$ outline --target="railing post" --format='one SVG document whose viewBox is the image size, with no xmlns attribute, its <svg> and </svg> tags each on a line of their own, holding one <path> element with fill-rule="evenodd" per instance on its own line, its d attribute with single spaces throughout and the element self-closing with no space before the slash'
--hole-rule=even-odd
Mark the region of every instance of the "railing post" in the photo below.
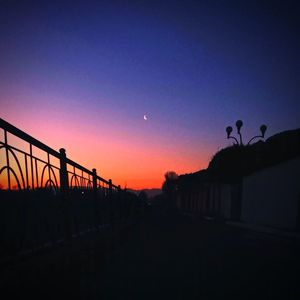
<svg viewBox="0 0 300 300">
<path fill-rule="evenodd" d="M 8 131 L 4 130 L 4 139 L 5 147 L 6 157 L 7 171 L 8 187 L 9 190 L 11 190 L 11 186 L 10 173 L 10 169 L 9 156 L 8 147 L 7 136 L 7 132 Z"/>
<path fill-rule="evenodd" d="M 109 179 L 109 194 L 111 197 L 112 193 L 112 181 L 113 180 Z"/>
<path fill-rule="evenodd" d="M 93 175 L 93 197 L 94 209 L 95 225 L 96 229 L 98 227 L 100 220 L 99 208 L 98 204 L 98 200 L 97 193 L 98 195 L 97 178 L 97 172 L 95 168 L 92 169 Z"/>
<path fill-rule="evenodd" d="M 113 180 L 109 179 L 109 199 L 108 197 L 109 201 L 110 213 L 110 220 L 112 228 L 115 224 L 114 225 L 115 219 L 114 221 L 115 217 L 115 202 L 113 197 L 112 196 L 112 181 Z"/>
<path fill-rule="evenodd" d="M 65 238 L 66 240 L 70 240 L 72 235 L 71 232 L 71 223 L 70 214 L 69 210 L 70 210 L 69 206 L 68 193 L 69 187 L 68 176 L 66 158 L 66 152 L 64 148 L 59 149 L 60 155 L 60 189 L 62 201 L 62 205 L 64 218 L 64 232 Z"/>
<path fill-rule="evenodd" d="M 119 210 L 119 217 L 121 221 L 123 218 L 124 210 L 123 197 L 121 193 L 121 187 L 119 184 L 117 188 L 118 193 L 116 194 L 118 194 Z"/>
<path fill-rule="evenodd" d="M 93 175 L 93 189 L 94 193 L 97 193 L 97 172 L 95 168 L 92 169 Z"/>
<path fill-rule="evenodd" d="M 66 152 L 64 148 L 62 148 L 59 150 L 60 154 L 60 188 L 62 193 L 66 192 L 67 191 L 69 187 L 68 178 L 67 168 L 66 159 Z"/>
</svg>

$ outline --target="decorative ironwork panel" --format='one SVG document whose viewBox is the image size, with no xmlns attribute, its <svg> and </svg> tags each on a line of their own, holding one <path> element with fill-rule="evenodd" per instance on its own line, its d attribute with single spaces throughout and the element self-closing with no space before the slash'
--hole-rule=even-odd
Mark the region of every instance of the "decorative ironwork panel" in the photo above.
<svg viewBox="0 0 300 300">
<path fill-rule="evenodd" d="M 61 180 L 61 169 L 62 157 L 60 152 L 58 152 L 0 118 L 0 128 L 2 128 L 0 144 L 0 189 L 7 190 L 24 190 L 47 189 L 56 190 L 60 188 Z M 67 184 L 66 188 L 79 189 L 86 189 L 90 190 L 94 188 L 98 189 L 105 197 L 110 193 L 118 191 L 118 187 L 112 184 L 111 180 L 106 180 L 82 166 L 66 157 L 64 151 L 64 160 L 67 167 L 66 175 L 67 180 Z"/>
</svg>

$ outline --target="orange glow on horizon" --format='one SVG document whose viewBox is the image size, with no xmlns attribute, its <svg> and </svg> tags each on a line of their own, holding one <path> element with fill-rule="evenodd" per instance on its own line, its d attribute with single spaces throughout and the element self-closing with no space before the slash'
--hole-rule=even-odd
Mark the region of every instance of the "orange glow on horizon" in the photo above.
<svg viewBox="0 0 300 300">
<path fill-rule="evenodd" d="M 208 159 L 212 153 L 211 149 L 202 147 L 201 155 L 199 151 L 199 145 L 181 143 L 166 136 L 156 135 L 159 129 L 146 127 L 140 132 L 136 128 L 150 125 L 142 123 L 133 124 L 130 132 L 120 123 L 114 121 L 108 122 L 103 119 L 103 126 L 97 127 L 92 121 L 86 122 L 71 114 L 62 118 L 53 111 L 48 113 L 46 118 L 44 114 L 37 115 L 33 118 L 24 117 L 31 112 L 19 114 L 12 106 L 11 111 L 2 116 L 5 120 L 57 151 L 61 148 L 65 148 L 67 157 L 90 170 L 96 168 L 98 175 L 107 180 L 112 179 L 113 184 L 132 189 L 161 188 L 165 172 L 172 171 L 182 174 L 194 172 L 206 167 Z M 24 150 L 28 145 L 22 145 L 22 141 L 16 140 L 17 147 Z"/>
</svg>

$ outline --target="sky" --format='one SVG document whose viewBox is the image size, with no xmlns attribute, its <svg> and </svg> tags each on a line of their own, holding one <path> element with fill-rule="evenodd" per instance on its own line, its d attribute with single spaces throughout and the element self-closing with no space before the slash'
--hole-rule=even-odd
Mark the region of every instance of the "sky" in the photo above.
<svg viewBox="0 0 300 300">
<path fill-rule="evenodd" d="M 242 132 L 245 141 L 258 134 L 261 123 L 268 126 L 266 137 L 282 131 L 300 127 L 299 75 L 300 65 L 300 37 L 299 4 L 295 1 L 229 1 L 0 1 L 0 117 L 55 149 L 65 148 L 68 157 L 89 169 L 96 168 L 99 175 L 119 185 L 137 189 L 162 187 L 165 171 L 174 171 L 180 174 L 191 173 L 206 167 L 215 152 L 231 144 L 226 138 L 225 128 L 240 119 L 244 122 Z"/>
</svg>

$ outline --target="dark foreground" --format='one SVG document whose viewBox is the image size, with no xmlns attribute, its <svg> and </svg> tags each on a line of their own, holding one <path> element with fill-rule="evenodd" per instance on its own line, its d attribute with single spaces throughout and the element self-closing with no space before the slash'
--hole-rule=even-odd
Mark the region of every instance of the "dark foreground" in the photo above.
<svg viewBox="0 0 300 300">
<path fill-rule="evenodd" d="M 1 272 L 1 299 L 7 291 L 10 299 L 29 299 L 36 296 L 42 299 L 201 299 L 300 299 L 300 247 L 295 241 L 282 239 L 252 232 L 223 224 L 196 220 L 186 217 L 154 213 L 146 216 L 139 226 L 135 226 L 132 233 L 125 232 L 119 239 L 116 235 L 114 246 L 105 243 L 105 233 L 92 233 L 65 246 L 56 248 L 51 251 L 4 268 Z"/>
</svg>

